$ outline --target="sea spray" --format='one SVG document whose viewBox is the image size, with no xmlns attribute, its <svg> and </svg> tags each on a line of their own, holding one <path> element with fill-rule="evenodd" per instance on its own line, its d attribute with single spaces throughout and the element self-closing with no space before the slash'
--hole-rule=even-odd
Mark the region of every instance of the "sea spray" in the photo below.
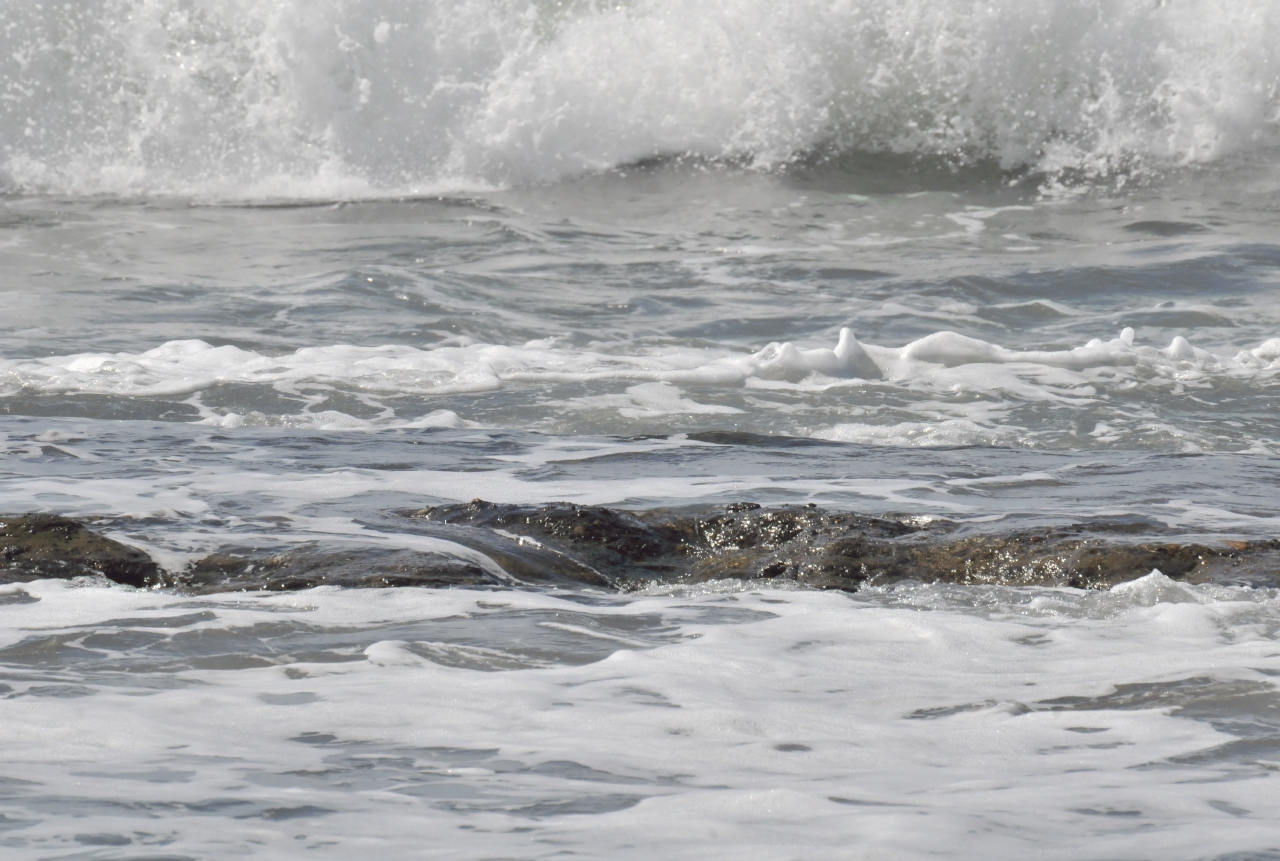
<svg viewBox="0 0 1280 861">
<path fill-rule="evenodd" d="M 99 4 L 42 4 L 5 0 L 0 6 L 0 162 L 8 189 L 26 192 L 195 195 L 219 199 L 395 196 L 546 182 L 657 157 L 686 155 L 769 168 L 819 154 L 889 152 L 941 158 L 956 165 L 985 160 L 1058 178 L 1124 175 L 1258 151 L 1280 143 L 1280 9 L 1265 0 L 1150 2 L 1146 0 L 1046 0 L 775 3 L 735 0 L 690 4 L 661 0 L 622 3 L 443 0 L 419 3 L 235 0 L 113 0 Z"/>
</svg>

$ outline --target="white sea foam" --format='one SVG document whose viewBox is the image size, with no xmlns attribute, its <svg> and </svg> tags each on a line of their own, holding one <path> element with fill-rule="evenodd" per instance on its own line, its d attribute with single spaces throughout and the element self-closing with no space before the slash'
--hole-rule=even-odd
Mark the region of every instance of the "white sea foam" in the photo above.
<svg viewBox="0 0 1280 861">
<path fill-rule="evenodd" d="M 902 446 L 965 446 L 1011 444 L 1018 440 L 1018 429 L 1001 426 L 982 425 L 965 419 L 945 419 L 931 422 L 902 422 L 894 424 L 843 423 L 813 433 L 814 438 L 862 444 Z"/>
<path fill-rule="evenodd" d="M 361 540 L 419 550 L 412 535 L 366 532 L 343 517 L 333 520 L 305 515 L 314 506 L 373 496 L 410 501 L 436 500 L 465 501 L 479 497 L 495 502 L 521 504 L 557 500 L 586 505 L 669 504 L 765 493 L 796 500 L 829 495 L 886 503 L 900 511 L 932 510 L 972 513 L 974 507 L 948 497 L 945 486 L 933 478 L 826 478 L 760 474 L 718 475 L 703 472 L 675 477 L 625 477 L 585 480 L 574 478 L 539 478 L 511 468 L 476 471 L 419 469 L 397 471 L 336 469 L 319 472 L 250 471 L 227 469 L 191 469 L 176 467 L 166 473 L 133 478 L 17 479 L 5 483 L 6 506 L 19 510 L 40 510 L 56 504 L 58 510 L 76 516 L 105 514 L 139 518 L 214 518 L 219 508 L 236 501 L 244 516 L 271 517 L 282 539 L 286 521 L 294 542 L 359 533 Z M 215 547 L 222 537 L 198 530 L 182 537 L 203 548 Z M 160 539 L 172 543 L 172 536 L 160 535 Z"/>
<path fill-rule="evenodd" d="M 1154 380 L 1190 383 L 1222 376 L 1271 380 L 1280 368 L 1280 338 L 1228 357 L 1197 348 L 1178 335 L 1167 348 L 1134 346 L 1132 330 L 1108 342 L 1097 340 L 1070 350 L 1014 350 L 952 332 L 938 332 L 897 348 L 859 344 L 849 329 L 843 329 L 836 348 L 799 349 L 791 343 L 774 343 L 753 354 L 711 349 L 680 349 L 633 354 L 551 348 L 539 341 L 520 346 L 480 345 L 426 349 L 404 346 L 360 347 L 344 345 L 305 348 L 288 355 L 270 356 L 228 345 L 217 348 L 201 340 L 173 341 L 141 353 L 89 353 L 24 360 L 0 360 L 0 395 L 27 393 L 107 394 L 126 397 L 175 397 L 231 383 L 273 386 L 286 391 L 304 385 L 338 385 L 355 390 L 394 394 L 443 394 L 490 391 L 517 384 L 602 381 L 645 382 L 628 390 L 627 404 L 652 411 L 695 412 L 702 408 L 681 399 L 671 384 L 734 387 L 752 378 L 785 383 L 806 380 L 824 387 L 847 385 L 846 380 L 895 385 L 932 384 L 942 388 L 988 391 L 1002 388 L 1017 396 L 1071 402 L 1064 390 L 1090 382 L 1088 371 L 1101 370 L 1108 376 L 1139 368 Z"/>
<path fill-rule="evenodd" d="M 267 415 L 259 411 L 254 411 L 244 414 L 234 412 L 220 413 L 204 408 L 205 416 L 196 422 L 198 424 L 228 429 L 251 427 L 273 427 L 329 431 L 446 428 L 460 428 L 466 425 L 454 412 L 447 410 L 437 410 L 415 419 L 400 419 L 393 414 L 373 419 L 364 419 L 337 410 L 324 410 L 279 416 Z"/>
<path fill-rule="evenodd" d="M 922 153 L 963 161 L 984 157 L 1054 172 L 1069 168 L 1096 174 L 1166 164 L 1200 162 L 1279 143 L 1280 92 L 1272 85 L 1280 68 L 1280 11 L 1267 0 L 1152 2 L 1145 0 L 1049 0 L 854 2 L 727 0 L 693 4 L 656 0 L 611 4 L 522 0 L 440 0 L 411 4 L 364 0 L 121 0 L 112 4 L 46 4 L 7 0 L 0 5 L 0 133 L 7 186 L 26 191 L 201 194 L 216 197 L 361 197 L 548 181 L 665 154 L 741 159 L 766 167 L 821 148 Z"/>
<path fill-rule="evenodd" d="M 548 850 L 611 858 L 918 858 L 1035 853 L 1048 859 L 1157 856 L 1179 861 L 1263 852 L 1271 843 L 1268 740 L 1239 743 L 1239 734 L 1274 726 L 1277 602 L 1272 593 L 1177 585 L 1155 574 L 1107 593 L 913 586 L 859 596 L 753 589 L 753 583 L 586 605 L 545 594 L 404 589 L 199 598 L 52 582 L 5 588 L 0 605 L 0 659 L 11 687 L 4 729 L 8 857 L 32 860 L 92 842 L 176 856 L 317 857 L 421 858 L 423 833 L 431 833 L 433 858 L 545 857 Z M 55 668 L 42 663 L 45 652 L 77 655 Z"/>
<path fill-rule="evenodd" d="M 195 340 L 174 341 L 140 353 L 90 353 L 0 362 L 0 395 L 14 397 L 58 395 L 103 396 L 142 404 L 152 399 L 177 399 L 195 408 L 200 424 L 224 428 L 271 427 L 350 431 L 398 428 L 531 427 L 603 434 L 686 430 L 688 421 L 719 421 L 732 428 L 867 444 L 919 446 L 991 445 L 1171 448 L 1178 451 L 1243 450 L 1271 451 L 1275 435 L 1267 422 L 1224 423 L 1204 411 L 1212 405 L 1195 395 L 1233 389 L 1262 395 L 1274 386 L 1280 366 L 1277 338 L 1231 356 L 1196 347 L 1180 335 L 1164 348 L 1136 344 L 1132 328 L 1110 341 L 1095 340 L 1074 349 L 1020 351 L 944 330 L 895 348 L 861 343 L 845 328 L 833 349 L 774 342 L 753 353 L 725 348 L 668 347 L 572 349 L 539 339 L 523 345 L 312 347 L 277 356 Z M 473 412 L 466 398 L 491 393 L 511 399 L 510 411 Z M 343 406 L 342 398 L 359 401 L 358 410 Z"/>
</svg>

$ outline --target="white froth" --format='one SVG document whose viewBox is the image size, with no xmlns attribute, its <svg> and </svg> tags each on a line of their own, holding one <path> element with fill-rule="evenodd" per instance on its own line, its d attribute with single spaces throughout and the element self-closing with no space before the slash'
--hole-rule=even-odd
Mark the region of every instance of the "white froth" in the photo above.
<svg viewBox="0 0 1280 861">
<path fill-rule="evenodd" d="M 37 4 L 8 0 L 0 5 L 4 96 L 0 125 L 5 185 L 25 191 L 200 194 L 215 197 L 363 197 L 549 181 L 671 153 L 737 159 L 768 167 L 818 149 L 906 152 L 1089 175 L 1208 160 L 1277 143 L 1277 92 L 1265 84 L 1277 76 L 1280 14 L 1267 0 L 1072 3 L 1065 0 L 768 3 L 763 0 L 723 0 L 695 4 L 650 0 L 621 4 L 537 3 L 520 0 L 456 0 L 411 4 L 301 0 L 125 0 L 113 6 Z"/>
<path fill-rule="evenodd" d="M 986 426 L 962 419 L 946 419 L 933 422 L 907 422 L 885 425 L 861 423 L 845 423 L 814 432 L 814 438 L 868 445 L 908 446 L 979 446 L 1009 444 L 1017 441 L 1019 430 L 1000 426 Z"/>
<path fill-rule="evenodd" d="M 912 586 L 864 596 L 716 588 L 587 606 L 548 595 L 410 589 L 192 598 L 45 582 L 21 587 L 40 602 L 0 605 L 0 661 L 10 665 L 5 778 L 12 815 L 5 851 L 24 859 L 75 849 L 77 835 L 103 835 L 143 852 L 157 834 L 173 856 L 335 857 L 421 858 L 421 834 L 430 833 L 435 857 L 544 857 L 548 846 L 596 858 L 922 858 L 973 854 L 1073 859 L 1098 854 L 1183 860 L 1261 851 L 1271 844 L 1269 760 L 1232 744 L 1249 721 L 1273 721 L 1277 599 L 1270 593 L 1178 585 L 1155 574 L 1107 593 Z M 48 678 L 11 644 L 70 636 L 86 658 Z M 299 630 L 328 631 L 335 653 L 264 652 L 268 663 L 237 659 Z M 169 654 L 160 686 L 144 650 Z M 560 645 L 534 656 L 524 650 L 543 637 Z M 219 668 L 202 660 L 228 650 Z"/>
<path fill-rule="evenodd" d="M 454 409 L 433 408 L 413 419 L 397 415 L 395 398 L 411 397 L 430 405 L 436 397 L 502 392 L 533 399 L 541 408 L 575 416 L 596 432 L 630 432 L 638 422 L 658 423 L 682 417 L 738 416 L 731 421 L 775 423 L 795 411 L 777 397 L 804 397 L 809 414 L 841 418 L 822 425 L 795 418 L 784 431 L 835 440 L 913 445 L 1035 444 L 1041 436 L 1068 433 L 1077 444 L 1173 445 L 1184 451 L 1270 445 L 1270 438 L 1233 430 L 1233 426 L 1181 427 L 1150 414 L 1112 406 L 1114 398 L 1136 391 L 1151 399 L 1178 399 L 1188 392 L 1230 385 L 1262 393 L 1275 383 L 1280 366 L 1273 339 L 1231 357 L 1200 348 L 1177 335 L 1165 349 L 1134 343 L 1132 328 L 1117 338 L 1063 350 L 1016 350 L 946 330 L 895 348 L 861 344 L 846 327 L 834 348 L 800 348 L 791 343 L 773 343 L 754 353 L 712 348 L 651 347 L 637 352 L 563 348 L 543 340 L 516 346 L 481 344 L 426 349 L 402 345 L 309 347 L 278 356 L 196 340 L 170 342 L 140 353 L 92 353 L 0 362 L 0 395 L 104 395 L 127 399 L 182 398 L 199 411 L 199 422 L 219 427 L 270 426 L 340 430 L 477 426 L 476 419 Z M 233 384 L 278 393 L 292 410 L 299 400 L 310 404 L 301 413 L 269 414 L 257 409 L 207 407 L 208 395 Z M 334 392 L 351 394 L 377 413 L 358 417 L 325 403 Z M 552 393 L 559 384 L 583 384 L 605 393 L 560 399 Z M 879 416 L 871 405 L 887 395 L 901 400 L 903 407 Z M 1034 420 L 1010 418 L 1013 409 L 1057 409 Z"/>
<path fill-rule="evenodd" d="M 677 390 L 664 384 L 682 383 L 706 386 L 738 386 L 750 378 L 797 381 L 825 377 L 904 384 L 930 379 L 980 392 L 1008 385 L 1015 391 L 1030 391 L 1008 374 L 1080 385 L 1090 381 L 1083 373 L 1098 368 L 1110 375 L 1135 366 L 1155 375 L 1188 381 L 1216 376 L 1273 377 L 1280 365 L 1272 340 L 1231 358 L 1193 347 L 1180 335 L 1165 349 L 1137 346 L 1122 338 L 1065 350 L 1015 350 L 952 332 L 938 332 L 897 348 L 859 344 L 848 329 L 842 329 L 837 348 L 798 349 L 791 343 L 771 344 L 753 355 L 705 348 L 625 354 L 549 348 L 539 341 L 520 346 L 480 345 L 423 349 L 406 346 L 359 347 L 343 345 L 303 348 L 291 354 L 269 356 L 229 345 L 216 347 L 199 340 L 173 341 L 142 353 L 82 354 L 27 360 L 0 360 L 1 395 L 22 392 L 107 394 L 130 397 L 181 396 L 226 383 L 260 384 L 285 389 L 302 384 L 334 384 L 365 391 L 413 394 L 445 394 L 496 390 L 508 384 L 603 381 L 648 381 L 627 390 L 630 404 L 656 411 L 697 411 L 679 407 Z M 1051 384 L 1040 397 L 1053 398 Z"/>
</svg>

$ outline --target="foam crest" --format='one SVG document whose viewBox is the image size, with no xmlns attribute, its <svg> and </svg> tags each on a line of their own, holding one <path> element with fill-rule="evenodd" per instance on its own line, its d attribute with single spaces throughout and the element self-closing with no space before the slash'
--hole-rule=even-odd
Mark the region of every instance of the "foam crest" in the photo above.
<svg viewBox="0 0 1280 861">
<path fill-rule="evenodd" d="M 846 327 L 835 348 L 801 349 L 791 343 L 773 343 L 751 354 L 712 349 L 678 349 L 630 354 L 556 348 L 537 340 L 521 346 L 479 345 L 425 349 L 399 345 L 364 347 L 345 345 L 304 348 L 290 354 L 271 356 L 229 345 L 216 347 L 200 340 L 172 341 L 142 353 L 92 353 L 0 362 L 0 394 L 35 393 L 107 394 L 130 397 L 171 397 L 194 393 L 222 384 L 257 384 L 291 391 L 295 386 L 334 385 L 356 390 L 396 394 L 442 394 L 491 391 L 520 384 L 609 381 L 640 383 L 629 390 L 631 404 L 653 411 L 681 411 L 680 392 L 660 384 L 737 387 L 754 380 L 763 387 L 801 385 L 819 388 L 852 384 L 907 386 L 938 384 L 977 391 L 1005 390 L 1016 396 L 1064 400 L 1054 389 L 1081 388 L 1080 395 L 1091 396 L 1089 371 L 1100 370 L 1110 377 L 1129 368 L 1149 378 L 1189 382 L 1223 376 L 1268 381 L 1280 367 L 1279 338 L 1229 357 L 1191 346 L 1185 338 L 1177 335 L 1166 349 L 1132 344 L 1132 329 L 1107 342 L 1096 340 L 1069 350 L 1015 350 L 949 331 L 933 333 L 899 348 L 860 344 Z M 1034 380 L 1043 383 L 1039 396 L 1033 392 Z"/>
<path fill-rule="evenodd" d="M 1207 161 L 1280 143 L 1280 9 L 1265 0 L 1158 2 L 1143 0 L 1044 0 L 768 3 L 763 0 L 723 0 L 694 4 L 652 0 L 615 4 L 521 0 L 441 0 L 411 4 L 369 0 L 118 0 L 105 4 L 42 4 L 0 2 L 0 132 L 6 185 L 24 192 L 203 195 L 218 198 L 351 198 L 543 182 L 673 153 L 770 167 L 819 151 L 913 153 L 961 162 L 986 159 L 1061 175 L 1096 175 Z"/>
</svg>

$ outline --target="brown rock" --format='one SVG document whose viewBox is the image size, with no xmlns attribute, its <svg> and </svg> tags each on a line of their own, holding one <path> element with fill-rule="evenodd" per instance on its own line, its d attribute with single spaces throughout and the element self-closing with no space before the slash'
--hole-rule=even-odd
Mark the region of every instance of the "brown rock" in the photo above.
<svg viewBox="0 0 1280 861">
<path fill-rule="evenodd" d="M 960 524 L 938 520 L 922 526 L 910 521 L 827 511 L 808 505 L 767 509 L 749 502 L 725 506 L 631 512 L 561 503 L 538 506 L 502 505 L 476 500 L 471 503 L 424 509 L 412 517 L 462 532 L 435 533 L 485 551 L 476 538 L 483 535 L 492 547 L 495 529 L 537 542 L 542 568 L 576 580 L 574 569 L 588 569 L 616 588 L 635 588 L 651 582 L 697 582 L 727 578 L 792 580 L 814 588 L 854 591 L 869 583 L 884 584 L 905 580 L 990 585 L 1104 588 L 1146 575 L 1155 569 L 1176 580 L 1275 583 L 1280 572 L 1280 541 L 1223 541 L 1219 544 L 1176 543 L 1144 523 L 1106 523 L 988 533 L 966 533 Z"/>
<path fill-rule="evenodd" d="M 158 582 L 161 570 L 146 553 L 101 536 L 74 520 L 52 514 L 29 514 L 0 518 L 0 582 L 26 582 L 39 579 L 69 579 L 80 576 L 103 575 L 115 582 L 141 588 Z"/>
</svg>

